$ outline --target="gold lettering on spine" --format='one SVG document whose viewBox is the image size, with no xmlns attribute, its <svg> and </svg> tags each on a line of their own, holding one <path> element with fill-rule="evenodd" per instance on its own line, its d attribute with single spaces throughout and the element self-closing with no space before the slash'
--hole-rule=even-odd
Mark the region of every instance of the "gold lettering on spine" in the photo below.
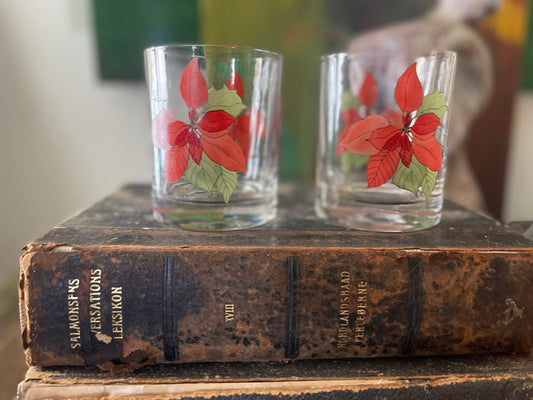
<svg viewBox="0 0 533 400">
<path fill-rule="evenodd" d="M 360 280 L 357 285 L 357 300 L 355 326 L 355 344 L 360 343 L 363 341 L 365 334 L 365 328 L 367 312 L 367 298 L 368 282 Z"/>
<path fill-rule="evenodd" d="M 90 271 L 89 294 L 89 314 L 90 328 L 91 332 L 97 335 L 101 335 L 102 327 L 101 321 L 102 317 L 101 312 L 101 287 L 102 269 L 93 269 Z"/>
<path fill-rule="evenodd" d="M 122 287 L 111 287 L 111 303 L 112 307 L 111 311 L 112 315 L 112 327 L 113 339 L 120 340 L 118 339 L 123 339 L 123 331 L 122 292 Z"/>
<path fill-rule="evenodd" d="M 80 325 L 79 306 L 80 306 L 77 292 L 79 288 L 80 283 L 79 279 L 70 279 L 68 282 L 67 305 L 68 307 L 68 322 L 69 328 L 70 348 L 73 349 L 77 349 L 81 348 L 81 334 Z"/>
<path fill-rule="evenodd" d="M 368 282 L 359 279 L 353 288 L 352 283 L 352 278 L 349 271 L 340 271 L 339 306 L 338 328 L 337 337 L 337 350 L 344 350 L 348 344 L 353 343 L 356 345 L 361 345 L 365 337 L 365 327 L 367 320 L 367 302 Z"/>
<path fill-rule="evenodd" d="M 348 343 L 350 335 L 349 323 L 350 317 L 350 306 L 351 290 L 350 285 L 351 277 L 349 271 L 341 271 L 340 276 L 340 295 L 339 318 L 337 340 L 337 349 L 343 349 Z"/>
<path fill-rule="evenodd" d="M 226 323 L 234 321 L 235 311 L 235 305 L 232 303 L 228 303 L 224 305 L 224 311 L 225 319 L 224 319 Z"/>
</svg>

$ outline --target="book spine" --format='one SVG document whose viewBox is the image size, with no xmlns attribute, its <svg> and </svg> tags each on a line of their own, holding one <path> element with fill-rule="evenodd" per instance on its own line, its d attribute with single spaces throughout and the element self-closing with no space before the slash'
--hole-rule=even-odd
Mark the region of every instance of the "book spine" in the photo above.
<svg viewBox="0 0 533 400">
<path fill-rule="evenodd" d="M 528 250 L 501 251 L 392 249 L 196 247 L 189 248 L 117 246 L 85 246 L 77 248 L 47 244 L 32 246 L 21 259 L 20 294 L 22 333 L 29 365 L 96 365 L 104 369 L 134 368 L 153 363 L 223 361 L 276 361 L 292 359 L 321 359 L 413 355 L 440 355 L 531 351 L 533 339 L 533 291 L 529 290 L 533 277 L 533 257 Z"/>
</svg>

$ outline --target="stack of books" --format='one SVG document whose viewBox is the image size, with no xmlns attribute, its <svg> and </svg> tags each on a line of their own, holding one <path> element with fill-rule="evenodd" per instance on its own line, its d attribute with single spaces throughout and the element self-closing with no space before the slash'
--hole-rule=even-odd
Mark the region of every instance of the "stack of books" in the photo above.
<svg viewBox="0 0 533 400">
<path fill-rule="evenodd" d="M 533 346 L 533 242 L 497 221 L 447 202 L 440 225 L 427 231 L 397 234 L 360 232 L 328 225 L 314 216 L 311 189 L 291 186 L 281 188 L 278 219 L 262 227 L 236 232 L 191 232 L 167 228 L 151 218 L 150 187 L 130 184 L 26 246 L 21 259 L 20 302 L 22 335 L 29 369 L 25 381 L 19 385 L 19 399 L 110 399 L 251 399 L 498 398 L 533 395 L 533 362 L 529 354 Z"/>
</svg>

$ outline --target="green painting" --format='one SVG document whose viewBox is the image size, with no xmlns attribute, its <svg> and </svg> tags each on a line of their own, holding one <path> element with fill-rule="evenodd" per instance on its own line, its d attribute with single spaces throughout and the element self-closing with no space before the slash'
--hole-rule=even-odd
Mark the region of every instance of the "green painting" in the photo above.
<svg viewBox="0 0 533 400">
<path fill-rule="evenodd" d="M 196 0 L 158 0 L 154 1 L 140 0 L 93 0 L 93 7 L 99 66 L 100 75 L 102 79 L 137 80 L 144 79 L 144 72 L 143 49 L 150 46 L 175 42 L 190 43 L 198 43 L 198 20 Z"/>
</svg>

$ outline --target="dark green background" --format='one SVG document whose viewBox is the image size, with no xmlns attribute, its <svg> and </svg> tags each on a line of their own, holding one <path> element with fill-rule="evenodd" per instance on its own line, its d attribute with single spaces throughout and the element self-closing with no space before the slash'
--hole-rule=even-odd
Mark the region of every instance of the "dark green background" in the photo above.
<svg viewBox="0 0 533 400">
<path fill-rule="evenodd" d="M 100 75 L 102 79 L 139 80 L 144 78 L 143 48 L 171 42 L 198 43 L 198 14 L 196 0 L 158 0 L 154 1 L 140 0 L 94 0 L 94 14 Z"/>
</svg>

